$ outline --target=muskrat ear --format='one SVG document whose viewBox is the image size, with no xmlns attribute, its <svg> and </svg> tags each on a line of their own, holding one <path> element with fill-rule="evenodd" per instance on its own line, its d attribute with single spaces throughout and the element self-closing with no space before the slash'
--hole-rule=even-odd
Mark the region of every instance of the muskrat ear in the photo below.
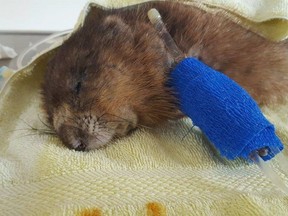
<svg viewBox="0 0 288 216">
<path fill-rule="evenodd" d="M 121 38 L 125 39 L 125 40 L 133 38 L 133 34 L 131 29 L 129 25 L 125 23 L 123 19 L 121 17 L 114 15 L 109 15 L 104 19 L 103 24 L 104 29 L 108 31 L 105 32 L 109 32 L 109 34 L 104 36 L 106 37 L 114 40 L 115 38 L 115 36 L 121 35 Z"/>
</svg>

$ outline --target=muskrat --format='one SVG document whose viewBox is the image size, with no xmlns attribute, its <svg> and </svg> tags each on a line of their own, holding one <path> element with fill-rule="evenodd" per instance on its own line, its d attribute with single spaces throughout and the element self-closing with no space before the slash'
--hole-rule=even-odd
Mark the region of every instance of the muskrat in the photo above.
<svg viewBox="0 0 288 216">
<path fill-rule="evenodd" d="M 72 149 L 83 151 L 100 148 L 114 139 L 125 136 L 131 131 L 139 127 L 147 127 L 152 128 L 171 120 L 175 120 L 182 116 L 171 88 L 167 85 L 168 75 L 175 62 L 158 33 L 149 21 L 147 15 L 148 9 L 155 8 L 160 12 L 169 32 L 183 53 L 189 56 L 194 56 L 213 68 L 224 73 L 234 80 L 249 92 L 259 105 L 280 102 L 288 90 L 288 56 L 286 42 L 272 42 L 235 23 L 220 13 L 210 13 L 195 7 L 175 2 L 150 2 L 118 9 L 107 9 L 91 8 L 82 26 L 69 37 L 57 50 L 47 67 L 42 89 L 43 106 L 49 122 L 65 145 Z"/>
</svg>

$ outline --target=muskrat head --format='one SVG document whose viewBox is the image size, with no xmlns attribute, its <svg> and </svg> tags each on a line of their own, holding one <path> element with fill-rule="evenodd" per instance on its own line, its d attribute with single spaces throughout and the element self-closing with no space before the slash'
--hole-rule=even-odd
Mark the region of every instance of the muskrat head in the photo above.
<svg viewBox="0 0 288 216">
<path fill-rule="evenodd" d="M 171 94 L 170 90 L 166 85 L 166 75 L 170 68 L 171 60 L 162 41 L 149 23 L 139 23 L 131 27 L 122 19 L 114 15 L 108 15 L 96 23 L 86 23 L 65 42 L 58 49 L 48 65 L 43 84 L 42 91 L 44 108 L 48 116 L 48 120 L 62 141 L 70 148 L 77 150 L 89 150 L 101 147 L 114 138 L 125 136 L 131 130 L 142 126 L 152 127 L 170 119 L 174 119 L 178 117 L 175 101 Z"/>
</svg>

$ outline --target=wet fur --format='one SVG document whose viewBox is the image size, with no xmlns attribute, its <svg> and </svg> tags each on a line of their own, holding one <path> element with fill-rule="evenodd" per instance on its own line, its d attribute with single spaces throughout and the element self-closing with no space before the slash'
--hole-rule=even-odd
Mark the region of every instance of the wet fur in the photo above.
<svg viewBox="0 0 288 216">
<path fill-rule="evenodd" d="M 172 95 L 172 90 L 167 87 L 167 76 L 172 66 L 173 61 L 162 40 L 150 23 L 147 16 L 147 11 L 153 7 L 158 9 L 171 35 L 184 53 L 197 57 L 210 66 L 226 74 L 241 85 L 261 104 L 281 102 L 288 89 L 288 74 L 286 70 L 288 65 L 287 47 L 286 42 L 277 43 L 271 42 L 240 26 L 227 19 L 220 14 L 212 14 L 193 7 L 177 3 L 167 2 L 154 2 L 119 9 L 103 10 L 96 8 L 92 8 L 85 21 L 83 26 L 70 37 L 57 51 L 47 68 L 42 90 L 44 108 L 48 116 L 48 120 L 64 143 L 70 148 L 78 150 L 88 150 L 101 147 L 116 137 L 124 136 L 132 129 L 139 127 L 153 127 L 165 122 L 179 118 L 179 112 L 177 108 L 177 101 Z"/>
</svg>

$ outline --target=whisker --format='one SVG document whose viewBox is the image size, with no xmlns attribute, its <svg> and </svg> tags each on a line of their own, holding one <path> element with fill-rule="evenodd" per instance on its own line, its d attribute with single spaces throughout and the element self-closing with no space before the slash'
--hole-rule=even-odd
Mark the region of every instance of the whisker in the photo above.
<svg viewBox="0 0 288 216">
<path fill-rule="evenodd" d="M 136 128 L 137 126 L 137 128 L 141 128 L 154 129 L 152 127 L 146 126 L 141 124 L 137 124 Z M 107 123 L 121 122 L 124 122 L 120 120 L 119 121 L 115 120 L 114 120 L 112 121 L 107 121 Z M 128 120 L 126 121 L 130 123 L 132 123 L 128 121 Z"/>
<path fill-rule="evenodd" d="M 55 133 L 44 132 L 38 133 L 39 132 L 35 133 L 31 133 L 22 135 L 23 136 L 18 136 L 16 137 L 17 139 L 29 136 L 35 136 L 44 135 L 48 135 L 57 136 L 57 134 Z"/>
<path fill-rule="evenodd" d="M 98 117 L 98 121 L 101 121 L 102 117 L 107 113 L 103 113 Z"/>
<path fill-rule="evenodd" d="M 92 107 L 96 101 L 97 100 L 97 96 L 99 95 L 95 95 L 91 101 L 89 101 L 90 105 L 89 110 L 89 114 L 91 117 Z"/>
<path fill-rule="evenodd" d="M 76 115 L 73 111 L 69 111 L 71 112 L 69 113 L 73 115 L 73 118 L 69 117 L 65 115 L 61 115 L 64 117 L 66 117 L 76 121 L 81 119 L 80 118 L 78 115 Z"/>
<path fill-rule="evenodd" d="M 56 134 L 56 132 L 51 130 L 42 129 L 38 129 L 38 131 L 36 132 L 42 133 L 46 133 L 53 134 L 51 133 Z"/>
<path fill-rule="evenodd" d="M 107 113 L 104 114 L 107 115 L 105 114 L 110 115 L 116 117 L 129 123 L 132 124 L 132 122 L 127 119 L 124 118 L 113 114 Z M 154 128 L 145 125 L 139 124 L 138 123 L 136 127 L 139 128 L 153 129 Z M 111 122 L 122 122 L 120 121 L 115 120 L 113 121 L 108 121 Z"/>
<path fill-rule="evenodd" d="M 106 115 L 110 115 L 116 117 L 125 121 L 130 122 L 130 121 L 122 117 L 118 116 L 114 114 L 106 113 Z"/>
<path fill-rule="evenodd" d="M 52 129 L 52 126 L 47 124 L 48 123 L 46 123 L 41 119 L 39 114 L 38 113 L 38 118 L 42 124 L 49 128 L 50 129 Z"/>
<path fill-rule="evenodd" d="M 24 122 L 29 128 L 30 126 L 30 129 L 35 130 L 36 130 L 38 129 L 34 127 L 29 124 L 24 120 L 20 118 L 20 120 Z"/>
<path fill-rule="evenodd" d="M 76 121 L 78 120 L 74 118 L 73 118 L 63 115 L 63 117 L 69 119 L 70 120 L 77 125 L 80 123 Z"/>
<path fill-rule="evenodd" d="M 113 136 L 113 138 L 118 139 L 120 139 L 122 137 L 116 134 Z"/>
<path fill-rule="evenodd" d="M 30 131 L 34 131 L 30 128 L 25 128 L 27 129 L 22 128 L 21 129 L 7 130 L 6 132 L 8 133 L 18 131 L 25 131 L 23 130 Z"/>
<path fill-rule="evenodd" d="M 153 129 L 152 127 L 147 126 L 139 124 L 137 124 L 136 128 L 140 128 Z"/>
<path fill-rule="evenodd" d="M 183 141 L 193 129 L 196 125 L 192 125 L 191 129 L 190 127 L 186 134 L 182 137 L 181 141 Z"/>
<path fill-rule="evenodd" d="M 99 141 L 103 143 L 103 140 L 100 139 L 98 135 L 98 134 L 95 136 L 93 137 L 95 138 Z"/>
<path fill-rule="evenodd" d="M 41 134 L 52 135 L 56 135 L 56 132 L 50 127 L 46 124 L 39 118 L 39 119 L 44 125 L 48 127 L 49 128 L 37 128 L 31 125 L 26 121 L 25 120 L 20 118 L 21 121 L 25 123 L 28 127 L 29 128 L 22 128 L 6 131 L 9 132 L 22 131 L 33 132 L 33 134 L 27 134 L 30 135 L 37 135 Z"/>
<path fill-rule="evenodd" d="M 35 136 L 40 134 L 26 134 L 24 135 L 15 137 L 18 139 L 29 136 Z"/>
</svg>

